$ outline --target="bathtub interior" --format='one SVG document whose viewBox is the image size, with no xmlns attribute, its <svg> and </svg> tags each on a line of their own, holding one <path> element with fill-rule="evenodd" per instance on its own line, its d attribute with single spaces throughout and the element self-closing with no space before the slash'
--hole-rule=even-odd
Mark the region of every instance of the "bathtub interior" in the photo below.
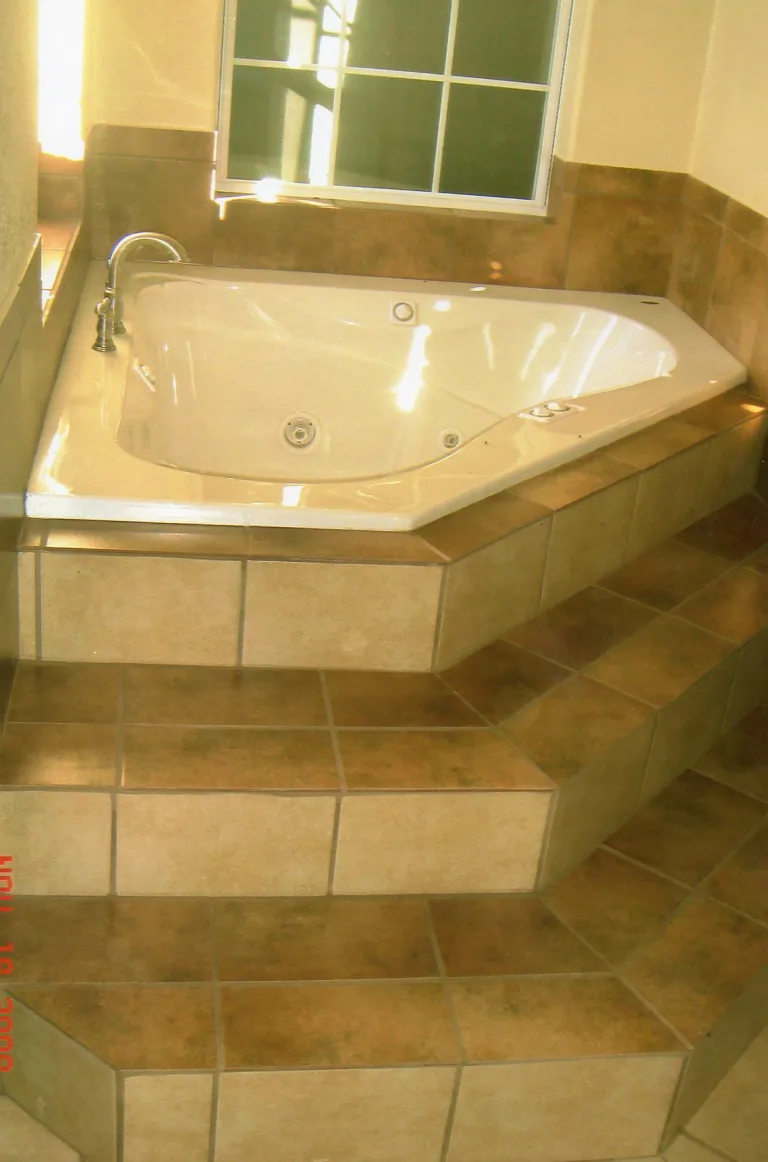
<svg viewBox="0 0 768 1162">
<path fill-rule="evenodd" d="M 141 459 L 190 472 L 265 481 L 348 481 L 390 476 L 441 460 L 510 416 L 549 399 L 577 399 L 668 375 L 678 362 L 674 345 L 650 326 L 611 311 L 583 305 L 520 300 L 513 305 L 471 288 L 440 295 L 418 289 L 357 291 L 345 286 L 297 285 L 239 280 L 229 271 L 202 278 L 150 271 L 136 276 L 126 306 L 131 347 L 117 441 L 124 450 Z"/>
</svg>

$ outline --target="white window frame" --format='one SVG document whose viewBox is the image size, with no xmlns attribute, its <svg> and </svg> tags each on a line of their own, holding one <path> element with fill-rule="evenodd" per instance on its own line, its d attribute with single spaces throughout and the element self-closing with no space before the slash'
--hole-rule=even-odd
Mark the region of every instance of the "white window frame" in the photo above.
<svg viewBox="0 0 768 1162">
<path fill-rule="evenodd" d="M 442 83 L 443 90 L 438 133 L 438 145 L 434 173 L 439 175 L 447 111 L 448 82 L 546 92 L 546 100 L 540 147 L 532 199 L 519 199 L 422 191 L 284 182 L 276 179 L 246 180 L 227 177 L 229 157 L 230 115 L 235 64 L 263 68 L 286 69 L 286 63 L 281 61 L 255 61 L 235 59 L 235 38 L 238 0 L 225 0 L 215 182 L 215 194 L 225 197 L 249 196 L 268 202 L 291 200 L 329 204 L 374 204 L 393 207 L 432 208 L 455 211 L 545 216 L 559 109 L 562 98 L 568 39 L 574 0 L 558 0 L 549 84 L 536 84 L 477 78 L 454 78 L 449 70 L 424 83 Z M 348 74 L 422 79 L 426 74 L 375 69 L 344 67 Z M 452 3 L 446 57 L 451 61 L 456 30 L 458 4 Z M 342 86 L 338 86 L 334 117 L 333 151 L 335 155 L 339 97 Z M 317 66 L 307 65 L 305 71 L 314 71 Z"/>
</svg>

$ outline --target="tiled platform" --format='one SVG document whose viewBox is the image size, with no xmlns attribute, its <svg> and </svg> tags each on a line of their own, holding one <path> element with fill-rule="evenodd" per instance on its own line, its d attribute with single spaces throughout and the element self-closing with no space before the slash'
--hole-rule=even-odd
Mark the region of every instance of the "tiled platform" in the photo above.
<svg viewBox="0 0 768 1162">
<path fill-rule="evenodd" d="M 24 534 L 19 561 L 22 657 L 47 661 L 168 664 L 403 671 L 445 670 L 509 629 L 554 606 L 754 486 L 766 435 L 766 405 L 740 387 L 549 473 L 523 483 L 407 534 L 289 529 L 236 529 L 30 521 Z"/>
<path fill-rule="evenodd" d="M 16 845 L 20 891 L 38 895 L 345 895 L 532 890 L 573 866 L 751 710 L 768 685 L 768 507 L 747 494 L 607 577 L 439 675 L 301 670 L 23 664 L 0 747 L 0 842 Z"/>
<path fill-rule="evenodd" d="M 0 842 L 16 849 L 19 892 L 46 895 L 282 896 L 531 891 L 576 864 L 757 704 L 768 684 L 768 508 L 748 494 L 499 640 L 441 674 L 81 665 L 24 663 L 18 675 L 0 751 Z"/>
<path fill-rule="evenodd" d="M 300 1162 L 311 1157 L 380 1162 L 383 1141 L 397 1162 L 438 1162 L 445 1142 L 448 1162 L 566 1162 L 647 1157 L 688 1120 L 768 1020 L 768 756 L 754 745 L 756 723 L 735 729 L 700 765 L 717 771 L 717 777 L 689 770 L 572 872 L 543 894 L 510 896 L 287 899 L 18 899 L 7 929 L 17 951 L 15 976 L 8 986 L 16 1001 L 17 1067 L 6 1079 L 9 1094 L 28 1110 L 46 1109 L 49 1128 L 91 1162 L 112 1162 L 118 1134 L 125 1136 L 126 1157 L 157 1157 L 166 1162 Z M 768 704 L 754 714 L 768 720 Z"/>
</svg>

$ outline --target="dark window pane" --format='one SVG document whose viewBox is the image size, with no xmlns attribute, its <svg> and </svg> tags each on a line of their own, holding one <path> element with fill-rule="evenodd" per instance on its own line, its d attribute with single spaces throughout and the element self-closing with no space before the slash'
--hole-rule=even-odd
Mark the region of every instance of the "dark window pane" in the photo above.
<svg viewBox="0 0 768 1162">
<path fill-rule="evenodd" d="M 452 70 L 455 76 L 510 80 L 531 83 L 547 83 L 549 78 L 551 51 L 557 8 L 557 0 L 459 0 L 459 11 Z"/>
<path fill-rule="evenodd" d="M 452 84 L 450 90 L 440 186 L 442 192 L 510 198 L 531 199 L 533 192 L 546 94 L 539 91 Z"/>
<path fill-rule="evenodd" d="M 239 0 L 237 14 L 235 52 L 236 57 L 254 60 L 286 61 L 294 66 L 298 65 L 338 63 L 341 26 L 341 0 L 335 4 L 314 0 Z"/>
<path fill-rule="evenodd" d="M 347 75 L 343 87 L 337 150 L 336 183 L 340 185 L 423 190 L 431 188 L 442 85 L 428 81 Z"/>
<path fill-rule="evenodd" d="M 349 66 L 400 71 L 439 73 L 444 72 L 447 37 L 450 15 L 450 0 L 357 0 L 353 20 L 348 22 L 349 53 L 347 62 Z"/>
<path fill-rule="evenodd" d="M 307 182 L 311 171 L 317 171 L 330 143 L 334 90 L 318 80 L 318 74 L 311 71 L 235 66 L 231 110 L 228 177 L 251 180 L 272 177 L 288 182 Z"/>
</svg>

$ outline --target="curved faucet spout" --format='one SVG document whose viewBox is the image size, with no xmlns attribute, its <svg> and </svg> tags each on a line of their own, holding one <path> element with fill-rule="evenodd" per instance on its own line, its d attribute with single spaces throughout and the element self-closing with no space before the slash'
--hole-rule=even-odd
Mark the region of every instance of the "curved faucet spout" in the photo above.
<svg viewBox="0 0 768 1162">
<path fill-rule="evenodd" d="M 116 350 L 112 335 L 125 333 L 125 328 L 122 318 L 122 302 L 118 292 L 118 279 L 123 260 L 134 250 L 147 246 L 163 251 L 168 260 L 174 262 L 190 262 L 189 257 L 184 247 L 170 236 L 148 232 L 136 232 L 123 237 L 113 248 L 107 261 L 107 275 L 104 297 L 96 307 L 96 313 L 98 317 L 96 342 L 92 345 L 94 350 L 104 353 Z"/>
</svg>

